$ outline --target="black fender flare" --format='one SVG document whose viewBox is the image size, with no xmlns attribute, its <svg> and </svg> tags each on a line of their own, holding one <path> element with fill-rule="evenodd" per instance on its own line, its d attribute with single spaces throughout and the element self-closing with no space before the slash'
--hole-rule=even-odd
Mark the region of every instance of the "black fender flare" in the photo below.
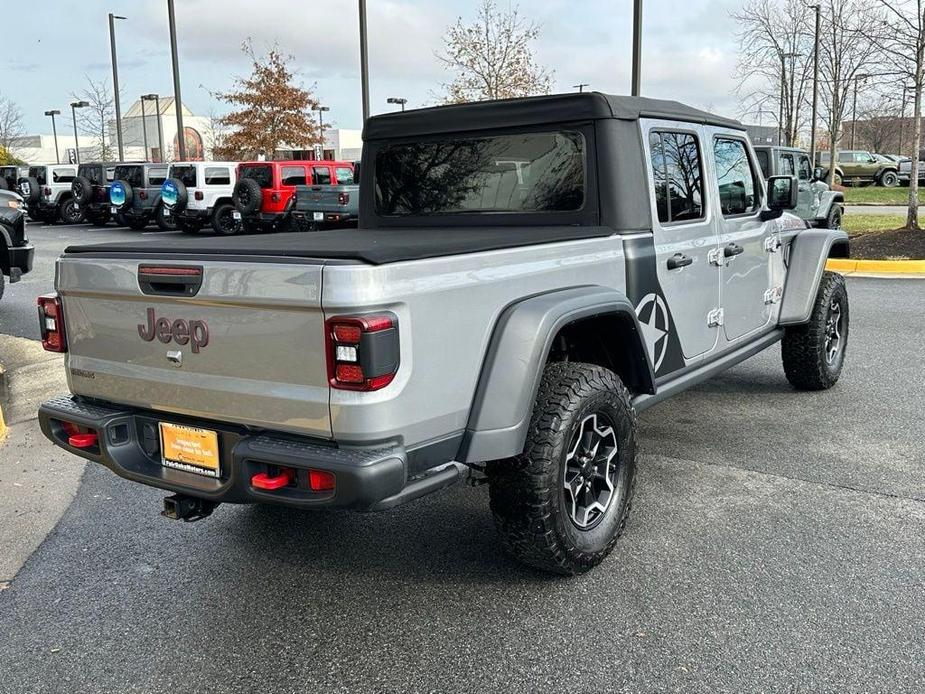
<svg viewBox="0 0 925 694">
<path fill-rule="evenodd" d="M 845 258 L 850 257 L 849 240 L 847 233 L 841 230 L 807 229 L 797 234 L 791 242 L 788 251 L 788 267 L 780 313 L 778 323 L 783 326 L 806 324 L 809 320 L 828 257 Z"/>
<path fill-rule="evenodd" d="M 9 231 L 5 220 L 0 219 L 0 274 L 10 275 L 10 266 L 11 260 L 9 251 L 13 248 L 12 238 Z"/>
<path fill-rule="evenodd" d="M 643 370 L 645 392 L 655 392 L 655 377 L 642 337 L 634 307 L 626 295 L 614 289 L 600 286 L 582 286 L 545 293 L 522 300 L 507 307 L 497 320 L 482 367 L 465 434 L 457 459 L 461 462 L 477 462 L 507 458 L 519 454 L 525 442 L 537 392 L 554 339 L 563 328 L 576 321 L 593 317 L 615 315 L 621 318 L 636 342 L 634 349 L 638 363 L 635 367 Z"/>
</svg>

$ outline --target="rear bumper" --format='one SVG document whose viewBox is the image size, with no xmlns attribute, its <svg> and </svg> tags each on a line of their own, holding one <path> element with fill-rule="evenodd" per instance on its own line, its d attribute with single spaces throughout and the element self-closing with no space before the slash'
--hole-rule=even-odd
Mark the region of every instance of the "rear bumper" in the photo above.
<svg viewBox="0 0 925 694">
<path fill-rule="evenodd" d="M 34 246 L 30 244 L 16 247 L 9 249 L 9 259 L 10 273 L 11 277 L 15 275 L 17 280 L 19 275 L 28 273 L 33 269 L 34 253 Z"/>
<path fill-rule="evenodd" d="M 205 221 L 209 219 L 210 215 L 209 210 L 205 209 L 196 209 L 184 208 L 180 213 L 171 213 L 171 215 L 179 219 L 187 221 Z"/>
<path fill-rule="evenodd" d="M 112 405 L 91 403 L 69 395 L 44 403 L 39 410 L 40 426 L 46 437 L 65 450 L 105 466 L 122 477 L 154 487 L 219 503 L 269 503 L 301 508 L 322 508 L 335 507 L 365 510 L 392 506 L 391 500 L 407 496 L 406 454 L 402 446 L 384 446 L 376 448 L 343 448 L 301 437 L 270 433 L 252 433 L 243 428 L 212 421 L 204 421 Z M 218 432 L 220 471 L 218 479 L 163 466 L 160 456 L 159 421 L 209 429 Z M 279 466 L 297 470 L 296 484 L 274 491 L 259 490 L 251 486 L 251 479 L 258 473 L 277 474 Z M 98 433 L 98 444 L 88 450 L 70 446 L 64 427 L 65 422 L 88 428 Z M 336 479 L 334 492 L 312 492 L 307 485 L 308 469 L 332 472 Z"/>
<path fill-rule="evenodd" d="M 347 211 L 339 211 L 335 212 L 327 211 L 317 211 L 317 213 L 323 215 L 322 219 L 315 219 L 316 211 L 308 210 L 294 210 L 291 217 L 296 221 L 302 223 L 346 224 L 358 221 L 358 215 Z"/>
</svg>

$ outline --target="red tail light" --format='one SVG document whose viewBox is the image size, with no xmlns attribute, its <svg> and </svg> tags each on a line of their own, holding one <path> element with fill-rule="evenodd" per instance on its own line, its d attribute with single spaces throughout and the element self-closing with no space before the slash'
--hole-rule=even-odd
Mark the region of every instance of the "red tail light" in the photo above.
<svg viewBox="0 0 925 694">
<path fill-rule="evenodd" d="M 195 191 L 194 196 L 195 200 L 200 201 L 204 199 L 204 195 L 202 191 Z"/>
<path fill-rule="evenodd" d="M 147 200 L 148 196 L 148 192 L 144 190 L 140 190 L 142 191 L 139 191 L 139 198 L 143 200 Z"/>
<path fill-rule="evenodd" d="M 341 192 L 338 196 L 338 203 L 343 206 L 348 205 L 350 200 L 350 194 L 346 192 Z"/>
<path fill-rule="evenodd" d="M 52 192 L 50 187 L 47 187 L 47 185 L 44 189 L 44 195 L 46 196 L 50 196 Z"/>
<path fill-rule="evenodd" d="M 334 491 L 336 484 L 335 476 L 332 472 L 311 469 L 309 472 L 309 486 L 312 491 Z"/>
<path fill-rule="evenodd" d="M 400 351 L 397 318 L 393 313 L 333 317 L 326 322 L 329 382 L 333 388 L 348 390 L 371 391 L 382 389 L 391 383 L 398 369 L 400 361 Z"/>
<path fill-rule="evenodd" d="M 38 311 L 42 343 L 43 348 L 48 351 L 62 353 L 67 351 L 67 345 L 64 320 L 61 300 L 59 296 L 53 293 L 38 297 Z"/>
</svg>

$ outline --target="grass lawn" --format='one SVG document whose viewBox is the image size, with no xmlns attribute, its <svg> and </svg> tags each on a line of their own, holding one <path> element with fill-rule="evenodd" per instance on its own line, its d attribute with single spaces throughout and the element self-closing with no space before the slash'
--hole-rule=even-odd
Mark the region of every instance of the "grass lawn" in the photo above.
<svg viewBox="0 0 925 694">
<path fill-rule="evenodd" d="M 905 216 L 893 215 L 872 215 L 856 214 L 849 212 L 843 217 L 842 224 L 842 228 L 852 236 L 866 233 L 893 230 L 903 227 L 906 220 Z"/>
<path fill-rule="evenodd" d="M 846 204 L 869 204 L 874 203 L 894 205 L 907 205 L 909 192 L 907 187 L 886 188 L 878 186 L 867 186 L 865 187 L 847 187 L 843 190 Z M 921 187 L 918 192 L 920 204 L 925 204 L 925 191 Z"/>
</svg>

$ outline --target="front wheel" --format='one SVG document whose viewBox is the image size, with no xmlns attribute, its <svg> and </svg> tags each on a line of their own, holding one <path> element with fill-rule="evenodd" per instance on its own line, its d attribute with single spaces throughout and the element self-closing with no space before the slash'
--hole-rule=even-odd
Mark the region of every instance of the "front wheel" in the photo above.
<svg viewBox="0 0 925 694">
<path fill-rule="evenodd" d="M 838 381 L 844 364 L 849 332 L 849 307 L 847 291 L 844 278 L 839 274 L 827 271 L 823 275 L 809 323 L 787 328 L 782 341 L 782 360 L 787 379 L 798 390 L 824 390 L 830 388 Z"/>
<path fill-rule="evenodd" d="M 886 187 L 894 187 L 898 186 L 899 182 L 898 173 L 891 171 L 885 171 L 880 178 L 880 182 L 881 186 Z"/>
<path fill-rule="evenodd" d="M 636 420 L 627 389 L 613 372 L 595 365 L 579 363 L 552 363 L 545 368 L 522 455 L 488 464 L 491 510 L 505 550 L 519 561 L 542 570 L 564 574 L 584 573 L 600 563 L 612 550 L 627 521 L 635 478 L 635 442 Z"/>
<path fill-rule="evenodd" d="M 212 216 L 212 226 L 214 231 L 218 234 L 227 236 L 237 234 L 240 229 L 240 225 L 234 217 L 235 207 L 230 203 L 220 203 L 214 208 Z"/>
<path fill-rule="evenodd" d="M 826 218 L 824 228 L 831 229 L 840 229 L 842 225 L 842 216 L 843 214 L 841 206 L 833 203 Z"/>
</svg>

